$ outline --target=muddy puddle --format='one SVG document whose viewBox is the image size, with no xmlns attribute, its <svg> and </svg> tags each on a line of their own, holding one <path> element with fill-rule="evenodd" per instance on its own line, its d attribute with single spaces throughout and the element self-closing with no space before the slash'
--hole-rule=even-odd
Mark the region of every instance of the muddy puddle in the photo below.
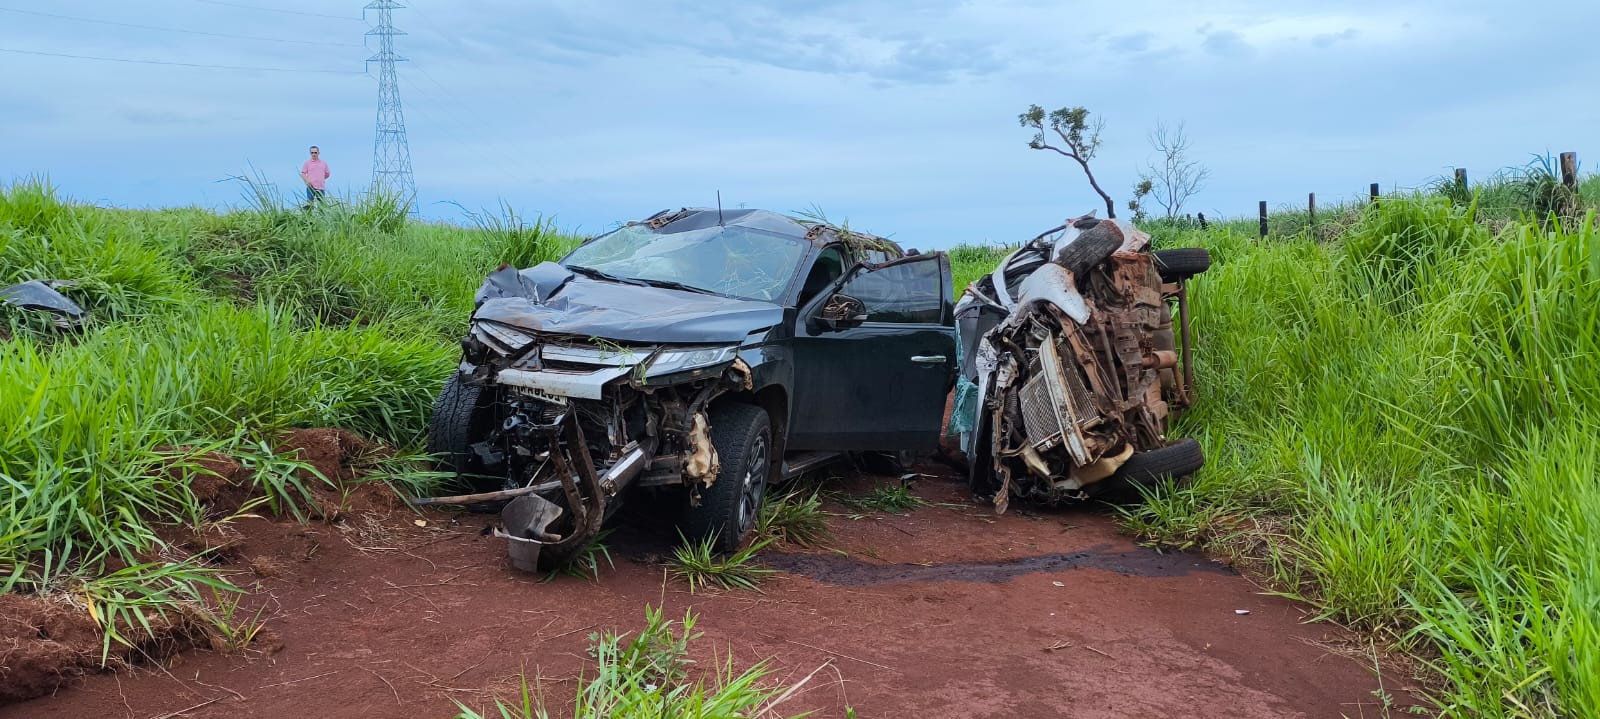
<svg viewBox="0 0 1600 719">
<path fill-rule="evenodd" d="M 807 577 L 821 583 L 842 586 L 865 586 L 894 583 L 945 582 L 1001 583 L 1024 575 L 1086 569 L 1100 569 L 1128 576 L 1151 577 L 1175 577 L 1198 573 L 1233 575 L 1233 570 L 1198 556 L 1181 553 L 1164 554 L 1145 549 L 1117 550 L 1108 545 L 1099 545 L 1080 552 L 1046 554 L 999 561 L 970 561 L 932 564 L 880 564 L 835 554 L 767 553 L 761 558 L 766 566 L 786 572 Z"/>
</svg>

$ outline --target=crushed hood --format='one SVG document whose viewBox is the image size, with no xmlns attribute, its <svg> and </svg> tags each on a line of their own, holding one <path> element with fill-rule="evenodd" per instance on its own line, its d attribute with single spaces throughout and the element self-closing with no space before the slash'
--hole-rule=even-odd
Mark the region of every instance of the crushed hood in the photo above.
<svg viewBox="0 0 1600 719">
<path fill-rule="evenodd" d="M 772 303 L 738 299 L 665 288 L 616 283 L 572 275 L 562 270 L 557 281 L 555 268 L 543 265 L 507 276 L 507 267 L 489 277 L 480 293 L 481 303 L 473 316 L 474 320 L 486 320 L 544 333 L 568 334 L 627 342 L 654 343 L 725 343 L 742 341 L 751 333 L 780 323 L 784 309 Z"/>
</svg>

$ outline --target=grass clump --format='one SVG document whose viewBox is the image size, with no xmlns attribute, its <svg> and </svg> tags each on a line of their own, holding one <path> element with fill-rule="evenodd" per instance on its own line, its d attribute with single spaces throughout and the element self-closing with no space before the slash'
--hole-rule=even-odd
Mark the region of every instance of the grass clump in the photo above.
<svg viewBox="0 0 1600 719">
<path fill-rule="evenodd" d="M 735 717 L 778 717 L 777 708 L 799 688 L 766 685 L 772 671 L 763 663 L 736 672 L 730 659 L 710 674 L 690 680 L 694 663 L 689 657 L 689 645 L 702 635 L 694 632 L 696 616 L 688 611 L 680 623 L 665 619 L 661 610 L 647 606 L 645 627 L 635 634 L 591 634 L 589 654 L 596 663 L 594 675 L 579 677 L 579 687 L 570 715 L 576 719 L 656 719 L 663 716 L 678 719 L 719 719 Z M 514 704 L 496 700 L 494 711 L 503 719 L 549 719 L 550 715 L 538 686 L 530 687 L 525 673 L 521 676 L 519 696 Z M 457 702 L 457 719 L 484 719 L 486 715 Z"/>
<path fill-rule="evenodd" d="M 195 610 L 203 605 L 199 587 L 204 586 L 216 593 L 237 593 L 238 589 L 225 581 L 217 571 L 185 562 L 175 563 L 157 562 L 134 565 L 102 576 L 86 578 L 74 582 L 71 592 L 84 606 L 103 633 L 101 664 L 107 664 L 113 643 L 133 650 L 143 641 L 156 638 L 193 620 L 195 614 L 203 615 L 218 627 L 233 630 L 231 613 L 217 616 Z"/>
<path fill-rule="evenodd" d="M 705 586 L 715 586 L 726 589 L 758 590 L 761 582 L 776 570 L 756 565 L 754 561 L 757 554 L 772 543 L 772 538 L 761 538 L 730 554 L 724 555 L 718 553 L 715 548 L 716 537 L 709 537 L 699 541 L 685 540 L 674 550 L 670 570 L 673 575 L 687 582 L 692 593 Z"/>
<path fill-rule="evenodd" d="M 897 482 L 890 484 L 880 484 L 861 496 L 845 496 L 840 498 L 841 502 L 859 511 L 876 511 L 897 514 L 905 514 L 926 505 L 926 501 L 912 492 L 908 482 Z"/>
<path fill-rule="evenodd" d="M 521 216 L 510 204 L 502 201 L 498 213 L 486 211 L 474 212 L 461 208 L 473 226 L 485 237 L 499 247 L 498 262 L 518 268 L 527 268 L 546 261 L 555 261 L 576 244 L 558 232 L 553 218 L 535 217 L 530 221 Z"/>
<path fill-rule="evenodd" d="M 548 573 L 541 583 L 547 583 L 559 576 L 567 576 L 598 581 L 602 561 L 608 569 L 614 567 L 608 546 L 603 541 L 614 530 L 604 529 L 591 538 L 587 543 L 576 551 L 571 560 L 557 569 Z"/>
<path fill-rule="evenodd" d="M 808 493 L 796 490 L 781 496 L 769 499 L 763 506 L 757 522 L 757 536 L 778 542 L 807 547 L 818 546 L 831 537 L 819 492 L 815 491 Z"/>
</svg>

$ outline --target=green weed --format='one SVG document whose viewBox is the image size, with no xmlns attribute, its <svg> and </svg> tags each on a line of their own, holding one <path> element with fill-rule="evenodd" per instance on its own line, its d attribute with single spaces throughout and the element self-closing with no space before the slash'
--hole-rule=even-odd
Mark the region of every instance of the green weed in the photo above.
<svg viewBox="0 0 1600 719">
<path fill-rule="evenodd" d="M 675 549 L 670 568 L 673 575 L 686 581 L 692 593 L 705 586 L 716 586 L 726 589 L 758 590 L 762 580 L 776 571 L 755 565 L 754 560 L 758 552 L 772 543 L 772 538 L 762 538 L 724 557 L 715 550 L 715 537 L 710 537 L 697 542 L 692 542 L 686 539 Z"/>
<path fill-rule="evenodd" d="M 217 571 L 187 563 L 146 563 L 131 566 L 102 576 L 80 579 L 74 583 L 71 592 L 86 608 L 103 633 L 102 664 L 108 661 L 111 645 L 115 643 L 134 649 L 140 641 L 160 639 L 168 633 L 184 631 L 194 616 L 184 611 L 202 605 L 198 587 L 206 587 L 215 592 L 239 592 L 237 588 L 223 580 Z"/>
<path fill-rule="evenodd" d="M 911 492 L 909 484 L 902 482 L 889 484 L 881 484 L 861 496 L 840 496 L 841 502 L 859 511 L 875 511 L 898 514 L 906 514 L 925 505 L 926 501 Z"/>
<path fill-rule="evenodd" d="M 580 676 L 578 690 L 570 716 L 576 719 L 656 719 L 663 716 L 678 719 L 719 719 L 727 717 L 778 717 L 777 707 L 794 693 L 804 681 L 790 687 L 765 685 L 772 672 L 763 662 L 739 672 L 733 667 L 731 657 L 708 675 L 691 680 L 692 661 L 688 657 L 689 644 L 700 636 L 693 631 L 696 615 L 687 612 L 681 624 L 665 619 L 660 609 L 646 607 L 646 626 L 636 634 L 591 634 L 590 653 L 596 664 L 593 676 Z M 509 704 L 496 699 L 494 710 L 502 719 L 549 719 L 539 687 L 530 687 L 525 671 L 520 677 L 518 701 Z M 458 702 L 456 719 L 484 719 L 486 715 Z"/>
<path fill-rule="evenodd" d="M 757 524 L 757 535 L 774 541 L 808 547 L 820 545 L 832 536 L 826 521 L 826 515 L 822 512 L 820 494 L 814 490 L 809 493 L 797 490 L 777 497 L 769 498 L 763 505 Z"/>
<path fill-rule="evenodd" d="M 557 570 L 548 573 L 542 582 L 549 582 L 562 575 L 583 579 L 591 579 L 598 581 L 602 561 L 608 569 L 614 567 L 609 550 L 603 540 L 614 530 L 606 529 L 599 532 L 577 551 L 570 561 Z"/>
</svg>

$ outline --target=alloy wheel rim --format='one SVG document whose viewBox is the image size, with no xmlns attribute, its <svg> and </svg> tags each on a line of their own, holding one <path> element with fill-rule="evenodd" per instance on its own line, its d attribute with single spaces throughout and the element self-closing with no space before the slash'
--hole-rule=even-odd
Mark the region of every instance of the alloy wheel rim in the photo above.
<svg viewBox="0 0 1600 719">
<path fill-rule="evenodd" d="M 738 507 L 738 528 L 741 535 L 752 526 L 761 501 L 765 483 L 766 450 L 767 438 L 763 435 L 757 437 L 751 446 L 748 455 L 750 459 L 745 467 Z"/>
</svg>

